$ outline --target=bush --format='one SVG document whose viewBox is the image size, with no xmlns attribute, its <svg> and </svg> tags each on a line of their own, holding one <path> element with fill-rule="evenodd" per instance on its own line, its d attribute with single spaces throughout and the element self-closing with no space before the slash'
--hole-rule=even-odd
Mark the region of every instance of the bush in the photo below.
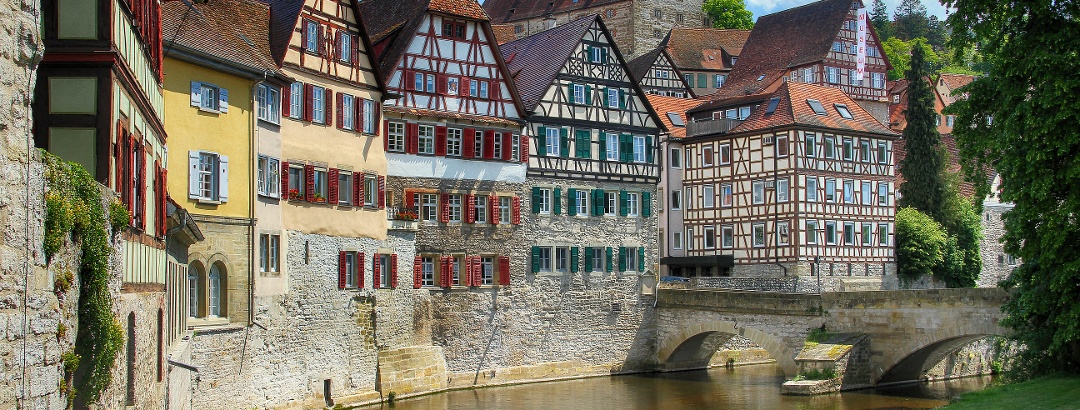
<svg viewBox="0 0 1080 410">
<path fill-rule="evenodd" d="M 900 210 L 896 215 L 896 254 L 899 275 L 909 278 L 916 278 L 922 275 L 932 275 L 935 269 L 943 266 L 948 238 L 942 226 L 925 214 L 913 208 L 908 207 Z"/>
</svg>

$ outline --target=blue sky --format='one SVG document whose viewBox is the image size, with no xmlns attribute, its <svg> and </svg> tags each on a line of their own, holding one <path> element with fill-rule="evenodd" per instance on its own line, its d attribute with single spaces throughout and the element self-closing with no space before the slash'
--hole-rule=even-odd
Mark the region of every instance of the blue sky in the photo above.
<svg viewBox="0 0 1080 410">
<path fill-rule="evenodd" d="M 752 12 L 755 20 L 761 16 L 812 2 L 818 0 L 744 0 L 748 10 Z M 940 19 L 944 19 L 946 15 L 946 8 L 936 0 L 922 0 L 923 5 L 926 6 L 929 15 L 936 15 Z M 884 0 L 890 15 L 891 16 L 895 8 L 900 2 L 900 0 Z M 863 0 L 867 7 L 871 6 L 873 0 Z"/>
</svg>

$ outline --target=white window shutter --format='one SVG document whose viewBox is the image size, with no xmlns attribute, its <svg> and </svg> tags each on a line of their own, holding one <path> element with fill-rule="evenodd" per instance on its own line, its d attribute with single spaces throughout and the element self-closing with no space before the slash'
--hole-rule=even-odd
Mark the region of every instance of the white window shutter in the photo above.
<svg viewBox="0 0 1080 410">
<path fill-rule="evenodd" d="M 198 199 L 200 196 L 199 169 L 199 163 L 200 155 L 199 151 L 191 150 L 189 152 L 189 198 L 194 199 Z"/>
<path fill-rule="evenodd" d="M 200 107 L 201 103 L 201 83 L 196 81 L 192 81 L 191 84 L 190 105 L 196 107 Z"/>
<path fill-rule="evenodd" d="M 218 183 L 218 200 L 223 203 L 228 201 L 228 157 L 224 155 L 220 155 L 218 159 L 218 170 L 219 174 Z"/>
<path fill-rule="evenodd" d="M 221 88 L 219 90 L 219 113 L 228 113 L 228 93 L 227 89 Z"/>
</svg>

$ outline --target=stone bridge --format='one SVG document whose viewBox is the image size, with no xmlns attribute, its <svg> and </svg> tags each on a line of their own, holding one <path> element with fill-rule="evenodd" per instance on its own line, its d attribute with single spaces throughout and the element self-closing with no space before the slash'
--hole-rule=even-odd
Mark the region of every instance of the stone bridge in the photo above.
<svg viewBox="0 0 1080 410">
<path fill-rule="evenodd" d="M 998 288 L 841 292 L 811 294 L 726 290 L 694 290 L 662 288 L 657 290 L 658 361 L 668 370 L 706 367 L 714 351 L 736 334 L 754 342 L 770 353 L 789 378 L 799 372 L 795 359 L 804 346 L 805 339 L 810 330 L 825 326 L 829 332 L 867 334 L 870 345 L 869 380 L 873 384 L 918 380 L 931 367 L 951 353 L 976 340 L 993 335 L 1005 335 L 1005 329 L 998 324 L 1003 315 L 1000 310 L 1007 294 Z"/>
</svg>

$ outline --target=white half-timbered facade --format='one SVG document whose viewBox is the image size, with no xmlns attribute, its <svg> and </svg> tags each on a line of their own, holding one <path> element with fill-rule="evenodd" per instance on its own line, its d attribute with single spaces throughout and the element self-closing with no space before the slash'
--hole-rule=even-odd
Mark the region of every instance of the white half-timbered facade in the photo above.
<svg viewBox="0 0 1080 410">
<path fill-rule="evenodd" d="M 789 82 L 769 96 L 752 115 L 727 132 L 695 136 L 684 139 L 684 223 L 687 256 L 732 255 L 735 265 L 703 269 L 698 273 L 729 274 L 752 276 L 810 275 L 813 269 L 826 269 L 828 274 L 870 276 L 895 271 L 894 241 L 895 183 L 892 151 L 897 136 L 836 88 Z"/>
<path fill-rule="evenodd" d="M 695 98 L 696 96 L 686 82 L 682 74 L 675 65 L 664 44 L 663 43 L 651 52 L 644 54 L 628 63 L 634 79 L 645 93 L 649 94 L 682 98 Z"/>
</svg>

